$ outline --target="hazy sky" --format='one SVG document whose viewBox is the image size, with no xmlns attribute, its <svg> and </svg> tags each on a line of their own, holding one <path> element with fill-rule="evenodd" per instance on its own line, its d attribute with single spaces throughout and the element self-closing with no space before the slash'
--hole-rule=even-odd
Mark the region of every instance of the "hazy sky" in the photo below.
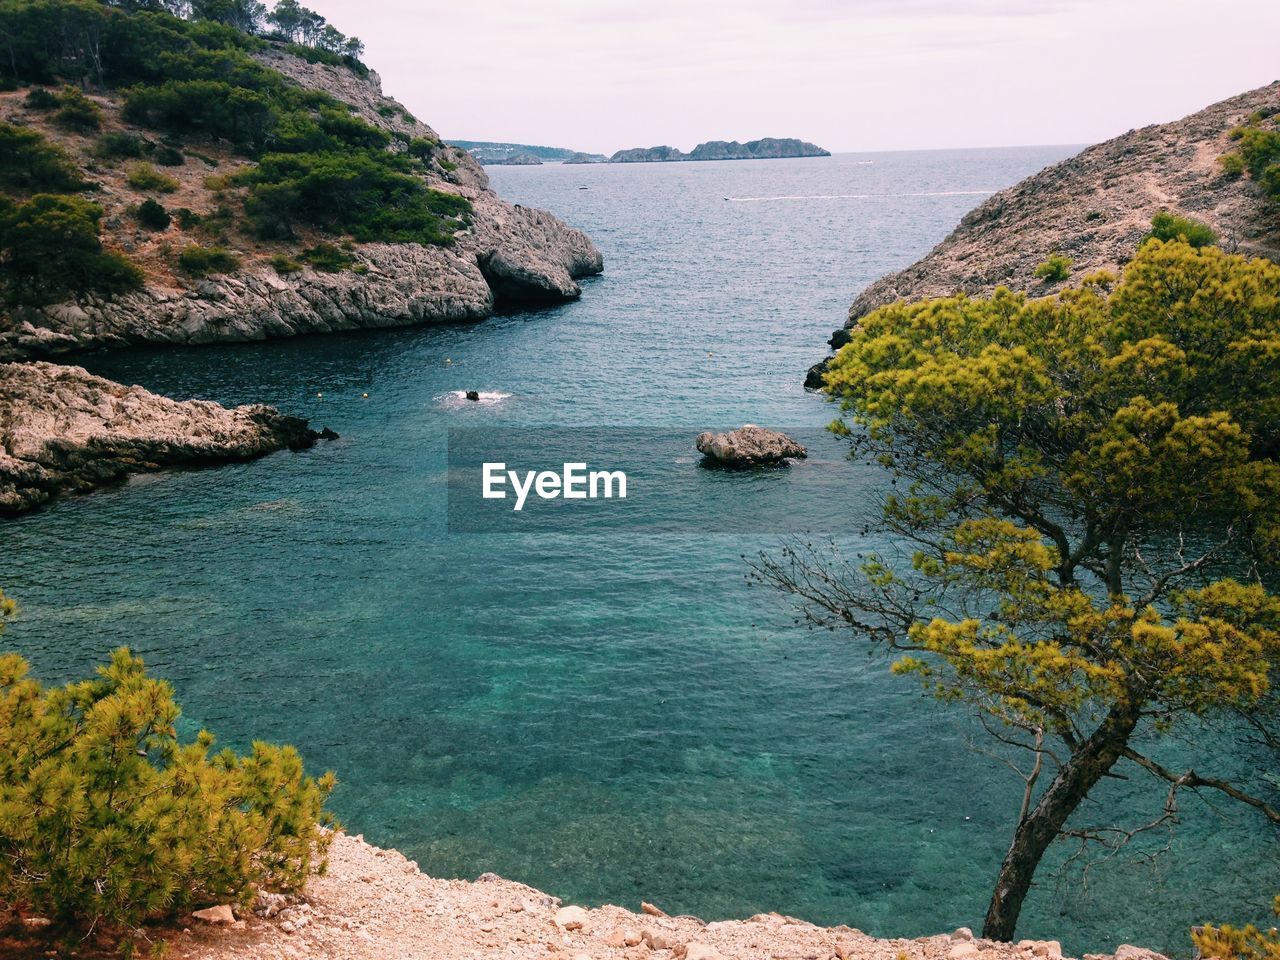
<svg viewBox="0 0 1280 960">
<path fill-rule="evenodd" d="M 1008 0 L 548 0 L 533 2 L 466 0 L 304 0 L 345 31 L 366 41 L 366 61 L 382 74 L 384 88 L 445 137 L 535 143 L 608 153 L 621 148 L 670 144 L 687 150 L 702 140 L 797 136 L 837 151 L 1094 142 L 1152 122 L 1171 120 L 1231 94 L 1280 79 L 1280 2 L 1273 0 L 1050 0 L 1035 2 Z"/>
</svg>

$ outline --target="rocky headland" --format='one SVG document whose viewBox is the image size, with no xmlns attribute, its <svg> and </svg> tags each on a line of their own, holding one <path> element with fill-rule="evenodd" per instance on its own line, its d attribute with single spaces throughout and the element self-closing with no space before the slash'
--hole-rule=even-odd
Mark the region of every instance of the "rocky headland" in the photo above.
<svg viewBox="0 0 1280 960">
<path fill-rule="evenodd" d="M 691 152 L 685 153 L 676 148 L 665 145 L 646 148 L 635 148 L 617 151 L 608 160 L 613 163 L 666 162 L 725 160 L 774 159 L 830 156 L 830 152 L 813 144 L 793 138 L 765 138 L 744 143 L 733 141 L 710 141 L 698 144 Z"/>
<path fill-rule="evenodd" d="M 1217 232 L 1223 249 L 1280 260 L 1280 216 L 1253 179 L 1229 175 L 1217 160 L 1234 147 L 1230 132 L 1256 111 L 1280 108 L 1280 81 L 1214 104 L 1180 120 L 1138 129 L 1089 148 L 992 196 L 965 216 L 951 234 L 922 259 L 869 285 L 853 301 L 845 327 L 834 332 L 830 345 L 839 348 L 861 316 L 896 299 L 917 300 L 954 294 L 984 295 L 1002 286 L 1034 296 L 1050 295 L 1096 269 L 1118 270 L 1131 258 L 1157 212 L 1164 210 L 1204 222 Z M 1035 268 L 1056 253 L 1072 259 L 1071 273 L 1065 280 L 1047 281 L 1035 277 Z M 810 369 L 806 385 L 819 387 L 825 362 Z"/>
<path fill-rule="evenodd" d="M 35 508 L 62 494 L 80 492 L 124 479 L 127 475 L 169 467 L 208 465 L 253 459 L 283 449 L 298 450 L 311 447 L 320 436 L 300 418 L 284 415 L 269 405 L 247 405 L 229 409 L 217 403 L 198 400 L 174 401 L 133 385 L 128 387 L 88 373 L 83 368 L 40 362 L 0 363 L 0 517 Z"/>
<path fill-rule="evenodd" d="M 224 904 L 189 917 L 176 929 L 152 933 L 167 942 L 166 956 L 188 960 L 493 960 L 760 960 L 767 958 L 809 958 L 813 960 L 1064 960 L 1058 942 L 1025 940 L 1015 944 L 981 940 L 967 929 L 916 939 L 877 939 L 849 926 L 822 927 L 771 912 L 742 920 L 705 921 L 692 916 L 669 916 L 656 906 L 642 902 L 638 913 L 615 905 L 589 909 L 567 904 L 539 890 L 486 873 L 474 881 L 432 878 L 399 853 L 371 846 L 358 837 L 338 835 L 331 846 L 328 872 L 311 880 L 302 897 L 261 896 L 254 910 L 239 912 Z M 1087 954 L 1084 960 L 1165 960 L 1158 953 L 1123 945 L 1113 954 Z M 40 932 L 26 938 L 32 959 L 44 956 Z"/>
<path fill-rule="evenodd" d="M 499 165 L 519 165 L 523 166 L 534 165 L 542 165 L 543 161 L 534 155 L 526 153 L 519 153 L 510 156 L 489 158 L 480 157 L 478 159 L 482 166 Z"/>
<path fill-rule="evenodd" d="M 254 54 L 260 62 L 308 90 L 319 91 L 349 105 L 352 115 L 392 135 L 394 146 L 416 141 L 438 145 L 421 174 L 431 189 L 464 197 L 472 204 L 467 221 L 449 244 L 365 243 L 349 246 L 349 269 L 330 271 L 301 263 L 279 270 L 282 246 L 238 233 L 230 242 L 238 268 L 197 278 L 174 268 L 174 251 L 191 242 L 177 218 L 161 230 L 142 230 L 132 212 L 138 199 L 125 165 L 101 162 L 95 151 L 96 136 L 59 128 L 48 115 L 25 108 L 24 89 L 0 94 L 0 121 L 36 131 L 65 151 L 93 185 L 92 200 L 103 208 L 103 246 L 124 253 L 143 270 L 142 289 L 110 297 L 91 295 L 43 306 L 0 307 L 0 361 L 22 361 L 134 344 L 187 345 L 256 340 L 324 332 L 484 319 L 500 305 L 542 305 L 579 297 L 578 280 L 603 270 L 603 257 L 587 236 L 545 211 L 506 203 L 491 188 L 481 165 L 467 151 L 442 144 L 435 132 L 382 92 L 377 73 L 359 74 L 343 66 L 311 62 L 271 46 Z M 307 425 L 264 408 L 176 407 L 146 392 L 86 377 L 82 369 L 5 366 L 0 386 L 0 513 L 37 507 L 56 494 L 84 490 L 134 470 L 241 459 L 296 444 Z M 209 177 L 227 181 L 250 164 L 223 141 L 189 142 L 186 158 L 163 172 L 176 184 L 163 195 L 168 208 L 217 219 L 226 201 Z M 146 138 L 149 132 L 125 122 L 118 92 L 91 96 L 102 114 L 102 132 Z M 80 415 L 105 402 L 97 419 Z"/>
</svg>

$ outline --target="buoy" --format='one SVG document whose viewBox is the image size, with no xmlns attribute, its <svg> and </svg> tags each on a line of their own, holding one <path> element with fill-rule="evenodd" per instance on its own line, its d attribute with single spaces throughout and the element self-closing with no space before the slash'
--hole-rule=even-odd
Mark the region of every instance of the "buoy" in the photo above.
<svg viewBox="0 0 1280 960">
<path fill-rule="evenodd" d="M 367 399 L 369 396 L 369 394 L 367 392 L 362 394 L 362 397 Z"/>
<path fill-rule="evenodd" d="M 323 398 L 323 394 L 322 392 L 318 392 L 316 396 L 318 397 L 316 398 Z"/>
<path fill-rule="evenodd" d="M 448 365 L 452 363 L 452 362 L 451 358 L 445 358 L 445 362 L 447 366 Z"/>
</svg>

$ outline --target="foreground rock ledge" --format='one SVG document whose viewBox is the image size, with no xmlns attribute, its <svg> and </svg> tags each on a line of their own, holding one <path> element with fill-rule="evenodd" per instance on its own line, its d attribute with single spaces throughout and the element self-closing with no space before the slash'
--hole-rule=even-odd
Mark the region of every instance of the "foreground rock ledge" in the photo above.
<svg viewBox="0 0 1280 960">
<path fill-rule="evenodd" d="M 612 905 L 590 910 L 568 905 L 533 888 L 486 873 L 474 882 L 431 878 L 398 852 L 371 847 L 358 837 L 336 836 L 327 875 L 312 879 L 303 898 L 264 897 L 257 909 L 228 924 L 191 921 L 170 934 L 168 957 L 189 960 L 264 960 L 280 958 L 333 958 L 337 960 L 484 960 L 491 958 L 546 960 L 760 960 L 778 958 L 885 960 L 1057 960 L 1062 954 L 1056 942 L 993 943 L 974 938 L 968 930 L 914 940 L 873 938 L 847 926 L 825 928 L 775 914 L 760 914 L 748 920 L 707 922 L 689 916 L 669 917 L 648 903 L 639 914 Z M 1150 960 L 1155 954 L 1122 947 L 1123 960 Z M 1089 960 L 1112 960 L 1100 955 Z"/>
<path fill-rule="evenodd" d="M 784 464 L 788 459 L 801 459 L 807 456 L 806 448 L 783 433 L 750 424 L 722 434 L 703 432 L 696 439 L 695 444 L 698 451 L 704 455 L 704 462 L 712 466 L 734 468 L 746 468 Z"/>
<path fill-rule="evenodd" d="M 211 401 L 173 401 L 136 386 L 128 387 L 88 373 L 84 368 L 39 362 L 0 364 L 0 516 L 37 508 L 60 494 L 80 492 L 124 479 L 128 474 L 175 466 L 193 466 L 248 460 L 285 448 L 296 450 L 311 447 L 319 436 L 300 418 L 284 415 L 268 405 L 248 405 L 229 409 Z"/>
</svg>

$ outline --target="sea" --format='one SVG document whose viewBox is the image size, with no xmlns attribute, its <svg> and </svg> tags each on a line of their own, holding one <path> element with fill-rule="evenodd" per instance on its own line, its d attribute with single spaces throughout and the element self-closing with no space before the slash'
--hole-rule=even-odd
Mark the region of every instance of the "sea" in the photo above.
<svg viewBox="0 0 1280 960">
<path fill-rule="evenodd" d="M 936 704 L 860 637 L 805 628 L 787 597 L 749 577 L 751 559 L 799 539 L 858 553 L 896 548 L 874 525 L 890 478 L 857 461 L 823 428 L 839 412 L 802 382 L 863 286 L 925 254 L 986 196 L 1076 152 L 1056 147 L 852 154 L 817 159 L 487 168 L 503 198 L 551 210 L 595 239 L 607 263 L 577 301 L 468 324 L 339 334 L 240 345 L 99 353 L 74 359 L 94 372 L 179 398 L 268 403 L 337 431 L 341 439 L 245 464 L 147 475 L 0 525 L 0 582 L 22 611 L 2 639 L 51 683 L 83 676 L 119 645 L 131 645 L 179 694 L 184 736 L 206 728 L 237 749 L 259 739 L 296 744 L 312 769 L 337 771 L 332 807 L 348 831 L 401 850 L 433 875 L 469 878 L 492 871 L 582 905 L 655 903 L 670 913 L 720 919 L 770 911 L 902 938 L 979 925 L 1022 798 L 1023 781 L 963 708 Z M 1263 921 L 1280 880 L 1274 833 L 1252 812 L 1186 795 L 1176 831 L 1153 831 L 1110 858 L 1064 841 L 1052 849 L 1024 911 L 1019 936 L 1058 939 L 1075 955 L 1131 942 L 1189 956 L 1188 928 L 1206 920 Z M 452 451 L 474 437 L 531 469 L 539 451 L 581 455 L 597 467 L 648 463 L 663 479 L 653 496 L 635 489 L 625 522 L 575 525 L 507 515 L 487 524 L 451 500 Z M 744 474 L 702 469 L 692 445 L 697 434 L 750 422 L 804 435 L 811 456 L 785 470 Z M 1076 823 L 1140 825 L 1159 817 L 1166 791 L 1138 770 L 1097 789 Z M 1261 760 L 1225 739 L 1196 768 L 1226 774 Z M 1168 736 L 1145 745 L 1170 763 L 1186 762 L 1189 741 Z"/>
</svg>

